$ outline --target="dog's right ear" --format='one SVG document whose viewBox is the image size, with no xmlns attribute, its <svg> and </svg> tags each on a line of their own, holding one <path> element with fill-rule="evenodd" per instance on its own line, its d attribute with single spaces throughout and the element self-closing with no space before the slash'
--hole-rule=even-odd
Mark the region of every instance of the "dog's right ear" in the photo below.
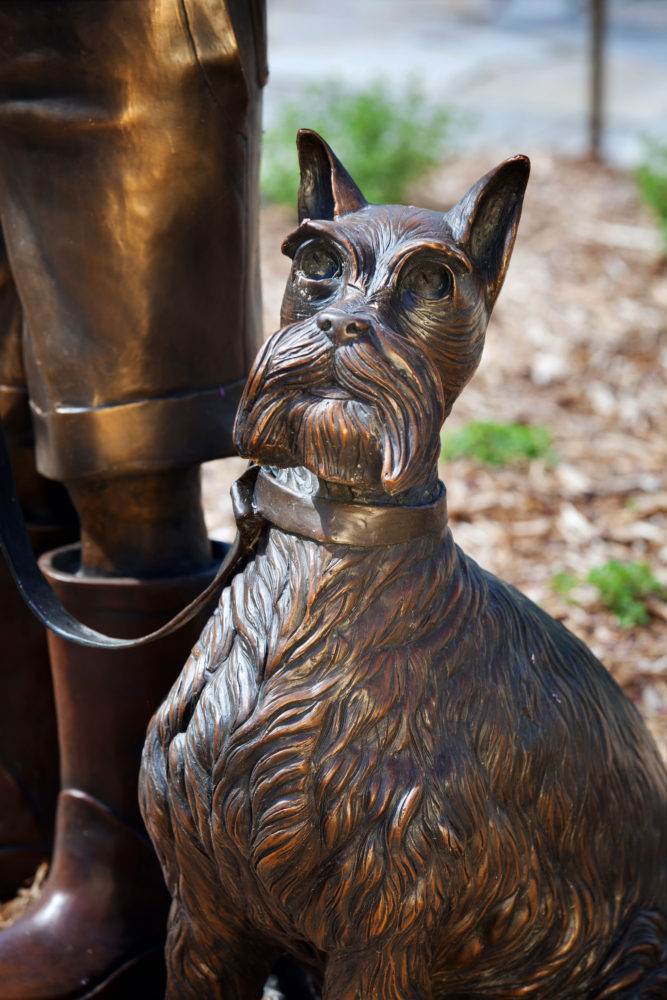
<svg viewBox="0 0 667 1000">
<path fill-rule="evenodd" d="M 331 149 L 318 133 L 308 129 L 301 129 L 297 135 L 297 146 L 301 177 L 298 199 L 299 223 L 306 219 L 326 219 L 331 220 L 358 210 L 366 206 L 367 202 L 362 193 Z"/>
</svg>

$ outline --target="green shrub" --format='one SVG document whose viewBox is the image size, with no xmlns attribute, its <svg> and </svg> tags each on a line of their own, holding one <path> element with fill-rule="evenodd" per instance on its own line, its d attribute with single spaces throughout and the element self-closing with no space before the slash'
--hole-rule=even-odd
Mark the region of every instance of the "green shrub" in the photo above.
<svg viewBox="0 0 667 1000">
<path fill-rule="evenodd" d="M 664 241 L 667 248 L 667 145 L 653 141 L 646 143 L 646 160 L 636 169 L 636 178 L 640 194 L 645 203 L 654 211 L 662 231 Z"/>
<path fill-rule="evenodd" d="M 555 454 L 552 450 L 550 433 L 545 426 L 515 423 L 471 422 L 454 434 L 444 433 L 442 441 L 442 458 L 446 460 L 467 456 L 489 464 L 503 465 L 524 459 L 546 458 L 553 462 Z"/>
<path fill-rule="evenodd" d="M 295 204 L 299 175 L 295 144 L 296 131 L 301 127 L 314 128 L 330 144 L 369 201 L 377 203 L 400 203 L 405 200 L 408 188 L 442 160 L 450 129 L 451 113 L 429 101 L 418 83 L 412 80 L 399 91 L 384 80 L 378 78 L 364 90 L 352 92 L 333 79 L 305 87 L 301 101 L 286 102 L 281 109 L 277 125 L 264 133 L 261 181 L 262 194 L 269 200 L 290 205 Z"/>
<path fill-rule="evenodd" d="M 630 562 L 624 563 L 612 560 L 588 573 L 587 580 L 598 589 L 602 602 L 615 614 L 620 625 L 626 627 L 647 624 L 650 617 L 644 599 L 652 595 L 665 596 L 665 588 L 652 574 L 647 564 L 639 562 Z"/>
</svg>

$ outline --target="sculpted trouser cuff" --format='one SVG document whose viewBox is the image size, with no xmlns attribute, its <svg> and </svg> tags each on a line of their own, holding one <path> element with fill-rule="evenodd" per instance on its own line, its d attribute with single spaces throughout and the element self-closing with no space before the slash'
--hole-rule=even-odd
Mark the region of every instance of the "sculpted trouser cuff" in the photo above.
<svg viewBox="0 0 667 1000">
<path fill-rule="evenodd" d="M 35 433 L 37 464 L 42 474 L 56 480 L 68 480 L 98 474 L 147 472 L 208 461 L 222 455 L 234 454 L 232 431 L 234 417 L 244 383 L 242 379 L 233 384 L 199 392 L 96 408 L 55 408 L 43 414 L 32 404 Z"/>
<path fill-rule="evenodd" d="M 257 271 L 257 180 L 260 125 L 260 94 L 264 71 L 263 0 L 168 0 L 158 5 L 125 0 L 97 0 L 95 4 L 41 2 L 0 4 L 0 221 L 10 269 L 3 286 L 22 306 L 22 342 L 16 351 L 16 315 L 0 329 L 0 385 L 27 386 L 37 430 L 38 467 L 46 476 L 69 479 L 103 470 L 132 471 L 194 463 L 232 452 L 230 433 L 236 387 L 244 378 L 261 339 Z"/>
</svg>

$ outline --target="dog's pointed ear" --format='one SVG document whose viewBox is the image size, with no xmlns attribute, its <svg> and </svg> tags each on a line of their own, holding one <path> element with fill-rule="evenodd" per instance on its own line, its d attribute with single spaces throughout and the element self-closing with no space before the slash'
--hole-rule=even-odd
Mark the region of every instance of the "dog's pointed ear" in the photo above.
<svg viewBox="0 0 667 1000">
<path fill-rule="evenodd" d="M 455 238 L 465 246 L 474 266 L 480 273 L 486 284 L 488 309 L 492 307 L 503 283 L 514 244 L 530 168 L 530 161 L 526 156 L 518 155 L 507 160 L 481 178 L 446 215 Z"/>
<path fill-rule="evenodd" d="M 298 199 L 299 222 L 307 218 L 316 219 L 332 219 L 359 210 L 367 204 L 366 199 L 327 143 L 315 131 L 303 129 L 297 133 L 297 146 L 301 177 Z"/>
</svg>

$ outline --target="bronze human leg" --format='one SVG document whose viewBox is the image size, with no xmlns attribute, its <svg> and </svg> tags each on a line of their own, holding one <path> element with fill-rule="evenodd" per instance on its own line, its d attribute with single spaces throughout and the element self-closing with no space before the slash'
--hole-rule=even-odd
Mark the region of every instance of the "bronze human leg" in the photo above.
<svg viewBox="0 0 667 1000">
<path fill-rule="evenodd" d="M 211 565 L 211 554 L 201 504 L 199 466 L 191 466 L 184 469 L 168 470 L 153 473 L 109 478 L 93 477 L 70 482 L 68 488 L 81 519 L 82 569 L 88 575 L 115 575 L 147 578 L 176 573 L 196 572 Z"/>
<path fill-rule="evenodd" d="M 13 274 L 24 311 L 23 350 L 37 444 L 37 461 L 41 474 L 66 482 L 178 469 L 232 453 L 231 426 L 244 378 L 261 339 L 257 271 L 256 236 L 260 74 L 252 13 L 259 3 L 225 5 L 211 0 L 170 0 L 157 6 L 128 0 L 97 0 L 96 4 L 62 3 L 56 18 L 51 2 L 0 4 L 0 28 L 4 58 L 0 68 L 0 211 Z"/>
<path fill-rule="evenodd" d="M 21 344 L 40 474 L 66 484 L 81 518 L 82 559 L 61 573 L 68 601 L 76 580 L 82 584 L 80 618 L 91 621 L 99 610 L 95 595 L 106 578 L 137 577 L 123 607 L 104 623 L 107 633 L 146 631 L 144 610 L 164 621 L 201 588 L 212 561 L 201 509 L 199 463 L 232 452 L 231 425 L 245 375 L 260 339 L 256 225 L 260 90 L 264 77 L 263 1 L 169 0 L 158 5 L 122 0 L 53 3 L 36 1 L 0 4 L 0 214 L 11 270 L 23 309 Z M 162 926 L 162 893 L 147 892 L 129 911 L 121 884 L 142 854 L 142 832 L 129 806 L 136 801 L 137 755 L 148 719 L 182 663 L 193 637 L 181 634 L 136 660 L 124 653 L 104 656 L 52 641 L 63 775 L 54 858 L 42 905 L 0 936 L 1 1000 L 37 1000 L 106 995 L 119 975 L 127 976 L 131 993 L 158 920 Z M 107 871 L 109 906 L 95 908 L 86 892 L 85 870 Z M 174 599 L 156 609 L 152 598 L 166 586 Z M 90 762 L 90 774 L 70 766 L 76 759 Z M 66 901 L 65 911 L 52 918 L 54 900 Z"/>
<path fill-rule="evenodd" d="M 153 969 L 154 984 L 141 1000 L 160 1000 L 162 984 L 159 973 L 168 903 L 163 881 L 140 818 L 136 792 L 136 778 L 148 715 L 172 683 L 176 664 L 183 661 L 202 624 L 201 618 L 156 645 L 122 652 L 87 649 L 50 634 L 49 640 L 59 731 L 61 784 L 56 827 L 53 864 L 39 901 L 22 920 L 0 933 L 0 1000 L 41 1000 L 75 996 L 87 997 L 89 992 L 120 981 L 129 997 L 133 983 Z M 200 591 L 210 577 L 205 573 L 146 581 L 107 577 L 94 580 L 77 575 L 78 549 L 73 545 L 46 556 L 41 563 L 55 591 L 75 615 L 93 627 L 130 636 L 158 627 Z"/>
<path fill-rule="evenodd" d="M 232 453 L 231 427 L 243 380 L 260 341 L 256 222 L 260 86 L 264 78 L 262 2 L 220 4 L 205 0 L 170 1 L 157 8 L 127 0 L 91 4 L 65 3 L 55 17 L 51 3 L 8 3 L 0 11 L 4 56 L 0 71 L 0 127 L 6 126 L 0 146 L 0 208 L 13 272 L 24 309 L 23 348 L 41 473 L 67 484 L 83 517 L 84 567 L 94 572 L 170 573 L 189 558 L 197 566 L 209 559 L 199 506 L 196 468 L 201 461 Z M 150 522 L 163 537 L 157 545 Z"/>
<path fill-rule="evenodd" d="M 31 877 L 38 865 L 49 856 L 58 787 L 58 758 L 55 714 L 45 631 L 26 607 L 5 562 L 0 558 L 0 900 L 12 898 L 21 884 Z M 22 313 L 0 233 L 0 411 L 12 459 L 19 497 L 35 554 L 73 540 L 77 537 L 76 516 L 62 484 L 50 482 L 36 472 L 32 431 L 22 361 L 21 338 Z"/>
</svg>

